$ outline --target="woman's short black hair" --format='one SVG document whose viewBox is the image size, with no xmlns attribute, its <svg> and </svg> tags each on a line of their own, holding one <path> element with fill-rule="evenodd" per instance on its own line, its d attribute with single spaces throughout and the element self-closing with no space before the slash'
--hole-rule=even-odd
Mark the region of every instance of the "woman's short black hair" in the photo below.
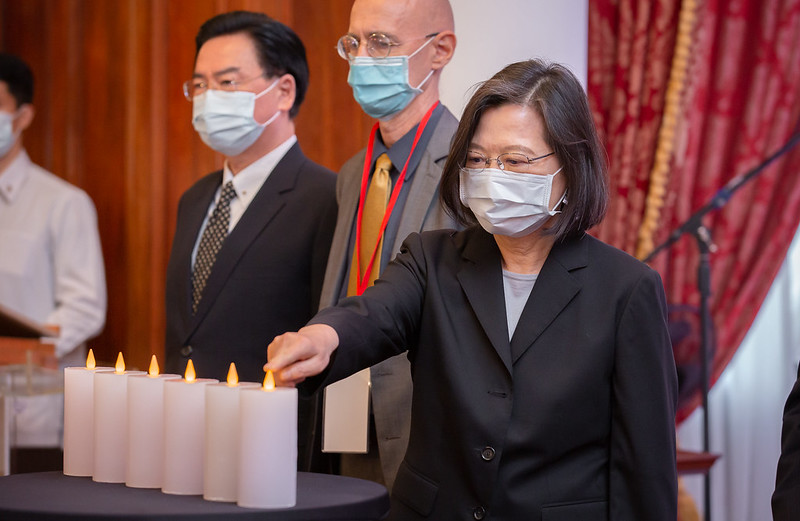
<svg viewBox="0 0 800 521">
<path fill-rule="evenodd" d="M 10 94 L 14 97 L 18 109 L 22 104 L 29 104 L 33 102 L 34 80 L 32 72 L 26 62 L 16 55 L 8 53 L 0 53 L 0 81 L 5 82 Z"/>
<path fill-rule="evenodd" d="M 459 170 L 463 165 L 475 131 L 484 112 L 488 109 L 510 104 L 530 107 L 541 116 L 544 126 L 544 140 L 553 149 L 563 168 L 561 172 L 566 181 L 567 203 L 544 232 L 555 236 L 557 241 L 581 234 L 601 221 L 605 214 L 608 202 L 608 189 L 606 155 L 597 135 L 585 92 L 576 77 L 565 66 L 536 59 L 510 64 L 478 87 L 465 109 L 457 130 L 444 168 L 440 191 L 441 200 L 449 214 L 463 225 L 471 225 L 477 222 L 471 210 L 462 204 L 459 194 Z"/>
<path fill-rule="evenodd" d="M 196 54 L 200 51 L 201 46 L 212 38 L 224 35 L 243 33 L 249 35 L 255 45 L 260 65 L 269 76 L 278 76 L 288 73 L 294 77 L 296 88 L 295 102 L 289 112 L 291 119 L 296 116 L 304 99 L 308 84 L 309 73 L 305 48 L 301 40 L 292 29 L 263 13 L 244 11 L 234 11 L 218 15 L 206 21 L 200 28 L 196 37 Z"/>
</svg>

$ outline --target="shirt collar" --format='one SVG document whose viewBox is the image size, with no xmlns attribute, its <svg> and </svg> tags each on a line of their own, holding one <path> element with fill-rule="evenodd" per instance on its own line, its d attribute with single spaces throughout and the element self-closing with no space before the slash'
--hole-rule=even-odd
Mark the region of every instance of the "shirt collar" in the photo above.
<svg viewBox="0 0 800 521">
<path fill-rule="evenodd" d="M 229 181 L 233 181 L 233 186 L 238 199 L 246 204 L 250 202 L 274 169 L 287 152 L 297 141 L 296 135 L 292 135 L 285 141 L 269 152 L 234 175 L 230 169 L 226 159 L 224 166 L 222 184 L 223 186 Z"/>
<path fill-rule="evenodd" d="M 382 139 L 380 132 L 376 132 L 376 137 L 373 147 L 373 155 L 371 159 L 373 166 L 378 156 L 385 152 L 388 156 L 392 163 L 392 171 L 399 174 L 409 157 L 418 127 L 419 122 L 391 146 L 387 148 Z M 408 180 L 412 178 L 421 160 L 423 154 L 444 111 L 444 107 L 440 102 L 431 115 L 425 128 L 422 133 L 409 163 L 405 179 Z"/>
<path fill-rule="evenodd" d="M 11 163 L 0 175 L 0 197 L 9 204 L 13 204 L 29 176 L 29 167 L 31 162 L 24 148 L 15 159 Z"/>
</svg>

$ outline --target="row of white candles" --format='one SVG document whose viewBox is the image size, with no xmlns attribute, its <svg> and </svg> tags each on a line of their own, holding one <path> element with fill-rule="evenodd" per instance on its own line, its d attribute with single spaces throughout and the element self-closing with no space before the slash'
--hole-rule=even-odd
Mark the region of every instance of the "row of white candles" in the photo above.
<svg viewBox="0 0 800 521">
<path fill-rule="evenodd" d="M 120 483 L 137 488 L 160 488 L 165 494 L 202 495 L 206 500 L 235 502 L 240 506 L 254 508 L 286 508 L 296 505 L 297 415 L 297 389 L 276 388 L 271 373 L 267 373 L 263 384 L 240 382 L 232 363 L 226 384 L 214 379 L 197 379 L 190 359 L 185 376 L 159 374 L 157 361 L 153 354 L 149 371 L 126 371 L 121 352 L 115 368 L 97 368 L 90 349 L 86 367 L 65 367 L 64 475 L 91 476 L 94 481 Z"/>
</svg>

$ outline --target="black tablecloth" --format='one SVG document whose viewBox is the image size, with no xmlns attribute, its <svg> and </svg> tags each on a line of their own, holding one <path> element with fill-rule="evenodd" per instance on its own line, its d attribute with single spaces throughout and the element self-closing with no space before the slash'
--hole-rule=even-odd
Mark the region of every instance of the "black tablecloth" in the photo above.
<svg viewBox="0 0 800 521">
<path fill-rule="evenodd" d="M 298 472 L 297 506 L 289 509 L 268 510 L 241 508 L 232 503 L 222 503 L 203 500 L 201 496 L 183 496 L 164 494 L 159 490 L 130 488 L 122 484 L 97 483 L 86 477 L 68 477 L 59 472 L 47 472 L 13 475 L 0 478 L 0 519 L 5 521 L 68 520 L 136 520 L 161 521 L 184 520 L 221 521 L 231 519 L 235 521 L 344 520 L 382 520 L 389 511 L 388 493 L 384 487 L 373 482 L 347 477 Z"/>
</svg>

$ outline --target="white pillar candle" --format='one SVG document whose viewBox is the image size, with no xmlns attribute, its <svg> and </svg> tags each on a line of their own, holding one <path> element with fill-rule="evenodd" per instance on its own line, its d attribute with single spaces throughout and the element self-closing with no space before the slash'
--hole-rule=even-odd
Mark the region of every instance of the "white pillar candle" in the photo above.
<svg viewBox="0 0 800 521">
<path fill-rule="evenodd" d="M 86 367 L 68 367 L 64 369 L 64 448 L 63 471 L 65 475 L 74 476 L 92 476 L 93 472 L 94 452 L 94 372 L 111 372 L 112 368 L 96 368 L 93 353 L 89 350 Z"/>
<path fill-rule="evenodd" d="M 265 380 L 265 387 L 256 389 L 241 389 L 240 394 L 240 444 L 238 494 L 237 504 L 242 507 L 259 508 L 288 508 L 296 505 L 297 472 L 297 390 L 293 388 L 270 388 Z M 266 377 L 271 381 L 271 373 Z"/>
<path fill-rule="evenodd" d="M 135 488 L 161 488 L 162 484 L 164 449 L 164 412 L 163 389 L 165 380 L 180 379 L 180 375 L 168 374 L 160 375 L 155 355 L 153 354 L 148 374 L 132 376 L 128 379 L 128 446 L 126 476 L 126 485 Z"/>
<path fill-rule="evenodd" d="M 128 431 L 127 424 L 127 383 L 129 375 L 144 374 L 144 371 L 125 371 L 121 352 L 118 357 L 116 368 L 113 372 L 96 372 L 94 377 L 94 445 L 93 480 L 98 482 L 119 483 L 125 483 L 126 472 Z"/>
<path fill-rule="evenodd" d="M 198 495 L 203 494 L 203 473 L 205 418 L 205 385 L 218 382 L 216 379 L 195 379 L 193 365 L 189 374 L 191 362 L 187 369 L 186 379 L 176 380 L 166 380 L 164 384 L 164 450 L 162 491 L 169 494 Z"/>
<path fill-rule="evenodd" d="M 231 364 L 227 383 L 208 384 L 205 389 L 206 395 L 204 479 L 203 496 L 205 500 L 236 502 L 237 496 L 238 462 L 239 458 L 240 396 L 240 388 L 258 388 L 260 384 L 249 382 L 239 383 L 234 364 Z"/>
</svg>

